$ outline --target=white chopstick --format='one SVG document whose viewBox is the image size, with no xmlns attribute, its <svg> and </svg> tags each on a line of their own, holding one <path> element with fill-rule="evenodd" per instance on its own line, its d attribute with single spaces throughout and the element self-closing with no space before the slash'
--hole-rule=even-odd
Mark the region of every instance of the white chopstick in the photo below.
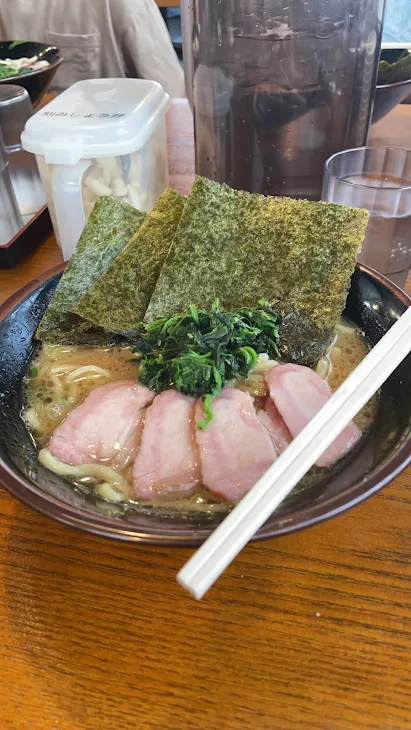
<svg viewBox="0 0 411 730">
<path fill-rule="evenodd" d="M 387 332 L 334 394 L 321 410 L 278 458 L 250 491 L 217 528 L 178 573 L 177 581 L 197 599 L 201 598 L 256 532 L 345 427 L 373 395 L 411 350 L 411 306 Z"/>
</svg>

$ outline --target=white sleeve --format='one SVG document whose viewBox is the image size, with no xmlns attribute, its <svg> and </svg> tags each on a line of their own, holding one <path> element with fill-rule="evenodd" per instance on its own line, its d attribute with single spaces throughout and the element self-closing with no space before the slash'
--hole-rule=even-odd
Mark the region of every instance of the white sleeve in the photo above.
<svg viewBox="0 0 411 730">
<path fill-rule="evenodd" d="M 171 41 L 166 25 L 154 0 L 135 0 L 132 4 L 128 4 L 129 18 L 122 42 L 122 50 L 126 66 L 126 73 L 130 76 L 154 80 L 160 83 L 171 97 L 185 97 L 185 91 L 184 74 Z"/>
</svg>

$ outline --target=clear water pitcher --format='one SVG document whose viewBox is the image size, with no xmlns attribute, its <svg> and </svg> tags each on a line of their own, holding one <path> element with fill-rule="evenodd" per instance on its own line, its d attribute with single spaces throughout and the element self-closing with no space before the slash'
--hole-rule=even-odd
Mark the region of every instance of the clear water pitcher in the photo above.
<svg viewBox="0 0 411 730">
<path fill-rule="evenodd" d="M 267 194 L 320 199 L 324 160 L 337 151 L 366 144 L 371 113 L 380 49 L 384 0 L 190 0 L 183 0 L 183 36 L 187 91 L 194 110 L 196 150 L 196 169 L 198 173 L 240 189 Z"/>
</svg>

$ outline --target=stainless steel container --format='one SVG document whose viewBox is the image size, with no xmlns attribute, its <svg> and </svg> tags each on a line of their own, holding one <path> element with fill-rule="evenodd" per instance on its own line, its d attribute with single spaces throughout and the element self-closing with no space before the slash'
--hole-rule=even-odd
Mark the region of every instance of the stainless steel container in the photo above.
<svg viewBox="0 0 411 730">
<path fill-rule="evenodd" d="M 46 203 L 46 195 L 41 181 L 35 156 L 23 150 L 20 138 L 26 122 L 33 113 L 30 97 L 26 89 L 16 85 L 0 85 L 0 128 L 2 132 L 9 163 L 8 168 L 10 177 L 19 208 L 24 224 L 28 222 Z"/>
<path fill-rule="evenodd" d="M 23 223 L 9 175 L 8 166 L 8 160 L 3 140 L 2 134 L 0 128 L 0 246 L 7 244 L 17 233 L 23 225 Z"/>
</svg>

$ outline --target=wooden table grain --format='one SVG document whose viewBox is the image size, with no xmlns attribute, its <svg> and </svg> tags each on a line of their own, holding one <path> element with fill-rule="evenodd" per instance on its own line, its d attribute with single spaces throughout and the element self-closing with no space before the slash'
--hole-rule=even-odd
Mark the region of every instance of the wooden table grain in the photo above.
<svg viewBox="0 0 411 730">
<path fill-rule="evenodd" d="M 246 548 L 202 602 L 197 603 L 178 587 L 174 577 L 192 550 L 129 545 L 91 536 L 55 523 L 19 503 L 0 487 L 0 729 L 7 730 L 406 730 L 411 726 L 411 472 L 410 468 L 376 496 L 350 512 L 311 529 Z M 191 118 L 185 102 L 175 102 L 168 117 L 171 183 L 186 193 L 193 178 L 193 148 Z M 52 236 L 31 256 L 12 271 L 0 271 L 0 290 L 2 299 L 62 259 Z M 400 107 L 372 129 L 371 140 L 411 147 L 411 107 Z"/>
</svg>

